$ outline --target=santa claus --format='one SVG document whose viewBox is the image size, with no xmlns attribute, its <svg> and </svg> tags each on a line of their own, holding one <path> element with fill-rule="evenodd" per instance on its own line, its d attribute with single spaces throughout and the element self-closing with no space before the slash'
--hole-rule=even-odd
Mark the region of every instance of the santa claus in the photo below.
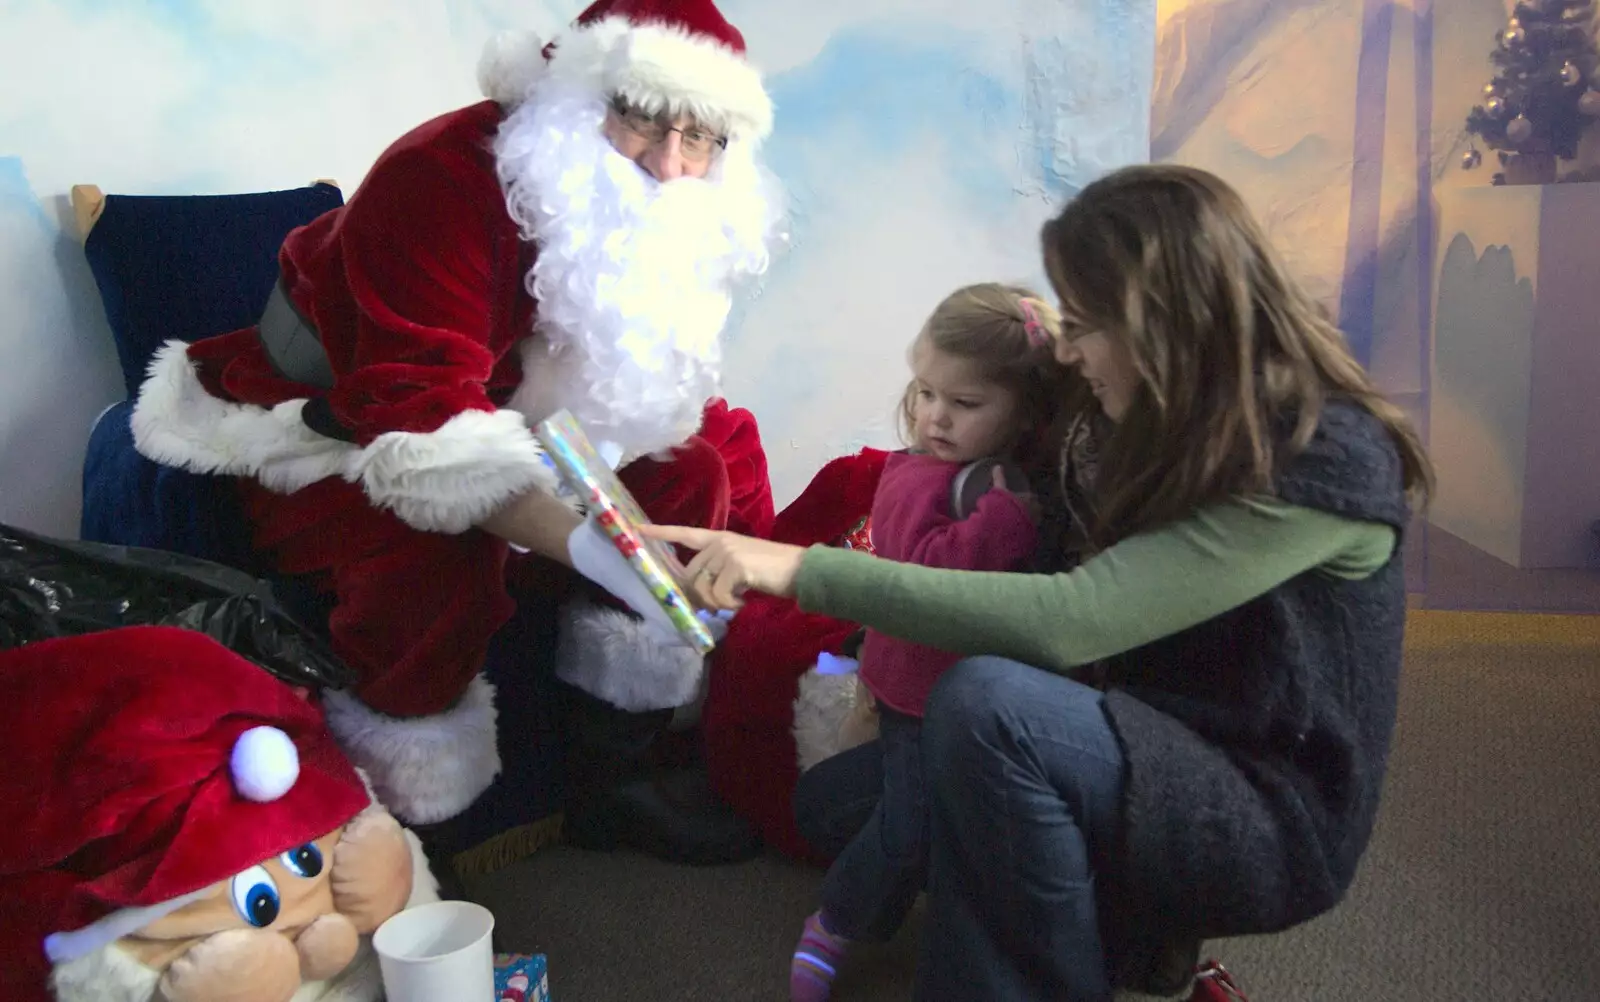
<svg viewBox="0 0 1600 1002">
<path fill-rule="evenodd" d="M 529 427 L 561 407 L 577 416 L 653 517 L 711 525 L 739 517 L 741 498 L 770 518 L 770 498 L 752 419 L 717 402 L 721 335 L 737 280 L 763 272 L 779 235 L 777 190 L 755 159 L 773 118 L 771 104 L 739 34 L 708 0 L 600 0 L 554 43 L 496 42 L 479 72 L 491 100 L 440 116 L 405 135 L 382 154 L 348 204 L 291 233 L 280 252 L 281 283 L 258 326 L 195 343 L 170 342 L 154 360 L 131 421 L 139 452 L 163 464 L 237 477 L 258 550 L 278 571 L 327 595 L 332 646 L 361 677 L 353 692 L 327 695 L 328 723 L 391 811 L 415 826 L 446 822 L 480 799 L 500 771 L 495 692 L 482 673 L 492 637 L 518 610 L 507 576 L 560 596 L 557 676 L 577 690 L 578 738 L 602 732 L 589 757 L 626 756 L 701 690 L 702 658 L 649 618 L 649 603 L 631 599 L 617 557 L 556 493 L 554 475 Z M 665 827 L 638 840 L 670 856 L 707 862 L 753 851 L 725 808 L 692 796 L 640 809 Z M 628 838 L 603 790 L 588 789 L 568 803 L 568 832 L 603 846 Z M 559 577 L 573 567 L 627 603 L 575 599 Z M 591 768 L 586 786 L 617 784 L 627 769 Z M 732 453 L 757 456 L 742 480 L 727 468 Z M 710 412 L 720 426 L 715 436 L 697 435 Z"/>
</svg>

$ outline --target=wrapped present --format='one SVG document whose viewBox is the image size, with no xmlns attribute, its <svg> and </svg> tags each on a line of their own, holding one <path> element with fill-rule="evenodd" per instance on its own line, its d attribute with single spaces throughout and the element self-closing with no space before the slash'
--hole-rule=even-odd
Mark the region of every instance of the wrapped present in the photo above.
<svg viewBox="0 0 1600 1002">
<path fill-rule="evenodd" d="M 586 506 L 618 551 L 625 557 L 687 643 L 701 654 L 709 653 L 716 644 L 710 629 L 696 612 L 671 570 L 677 562 L 667 545 L 643 536 L 639 527 L 649 524 L 649 519 L 615 473 L 601 457 L 576 419 L 564 409 L 539 424 L 534 431 L 564 483 Z"/>
<path fill-rule="evenodd" d="M 518 954 L 497 954 L 495 958 L 495 988 L 496 1002 L 551 1002 L 546 957 L 542 955 Z"/>
</svg>

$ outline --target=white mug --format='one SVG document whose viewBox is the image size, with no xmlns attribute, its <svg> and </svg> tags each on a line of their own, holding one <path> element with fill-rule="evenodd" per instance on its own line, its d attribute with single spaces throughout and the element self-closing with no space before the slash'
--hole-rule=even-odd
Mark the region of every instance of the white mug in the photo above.
<svg viewBox="0 0 1600 1002">
<path fill-rule="evenodd" d="M 444 901 L 412 907 L 393 916 L 380 926 L 372 940 L 379 957 L 381 975 L 388 1002 L 491 1002 L 494 998 L 494 964 L 491 937 L 494 925 L 493 914 L 480 905 L 463 901 Z"/>
</svg>

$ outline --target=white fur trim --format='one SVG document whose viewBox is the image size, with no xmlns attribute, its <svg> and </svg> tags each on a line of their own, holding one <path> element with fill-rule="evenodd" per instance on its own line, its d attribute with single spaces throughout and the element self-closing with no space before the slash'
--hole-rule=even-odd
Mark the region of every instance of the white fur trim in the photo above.
<svg viewBox="0 0 1600 1002">
<path fill-rule="evenodd" d="M 529 31 L 507 30 L 494 34 L 483 48 L 477 68 L 477 78 L 481 93 L 486 97 L 503 105 L 511 105 L 521 101 L 546 70 L 547 62 L 543 54 L 545 43 L 536 33 Z"/>
<path fill-rule="evenodd" d="M 572 602 L 562 609 L 556 666 L 557 677 L 627 712 L 680 708 L 696 700 L 706 659 L 685 644 L 659 637 L 647 623 L 624 612 L 583 602 Z"/>
<path fill-rule="evenodd" d="M 330 689 L 323 697 L 326 722 L 353 764 L 365 772 L 380 802 L 405 824 L 437 823 L 461 812 L 489 787 L 501 767 L 496 741 L 494 687 L 481 675 L 473 680 L 456 705 L 441 714 L 412 718 L 396 718 L 372 710 L 350 693 Z"/>
<path fill-rule="evenodd" d="M 840 728 L 856 704 L 857 678 L 855 673 L 823 674 L 812 668 L 800 677 L 794 709 L 793 733 L 796 744 L 799 768 L 803 772 L 840 751 Z"/>
<path fill-rule="evenodd" d="M 271 490 L 289 494 L 330 476 L 361 483 L 374 504 L 391 510 L 414 529 L 446 533 L 464 532 L 516 495 L 534 487 L 554 491 L 557 478 L 522 415 L 512 410 L 461 412 L 432 433 L 390 432 L 379 436 L 364 448 L 321 436 L 307 427 L 302 419 L 303 399 L 289 400 L 270 409 L 220 400 L 206 392 L 181 340 L 168 341 L 154 355 L 130 422 L 138 452 L 155 461 L 195 472 L 253 477 Z"/>
<path fill-rule="evenodd" d="M 669 109 L 727 129 L 732 138 L 758 142 L 771 133 L 774 109 L 758 72 L 745 58 L 709 38 L 663 24 L 634 25 L 622 17 L 610 17 L 576 29 L 559 40 L 547 70 L 553 77 L 582 83 L 606 95 L 616 94 L 649 111 Z"/>
<path fill-rule="evenodd" d="M 534 487 L 554 494 L 559 477 L 545 459 L 543 450 L 520 414 L 512 410 L 482 411 L 468 410 L 455 415 L 432 433 L 389 432 L 379 436 L 361 452 L 357 474 L 374 504 L 390 509 L 410 526 L 427 531 L 459 533 L 480 522 L 506 502 Z"/>
<path fill-rule="evenodd" d="M 210 395 L 204 388 L 181 340 L 170 340 L 155 352 L 133 410 L 131 425 L 137 451 L 154 461 L 200 473 L 252 476 L 270 489 L 288 494 L 330 476 L 347 475 L 357 450 L 351 445 L 315 434 L 300 419 L 304 400 L 290 400 L 271 409 L 227 402 Z"/>
</svg>

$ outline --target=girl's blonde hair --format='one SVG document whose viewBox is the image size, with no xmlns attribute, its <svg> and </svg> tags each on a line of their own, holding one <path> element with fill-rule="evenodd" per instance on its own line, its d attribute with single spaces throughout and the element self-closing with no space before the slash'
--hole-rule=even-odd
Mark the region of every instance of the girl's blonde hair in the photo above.
<svg viewBox="0 0 1600 1002">
<path fill-rule="evenodd" d="M 998 283 L 979 283 L 958 289 L 939 303 L 925 323 L 914 344 L 924 344 L 944 354 L 972 363 L 983 381 L 999 385 L 1017 395 L 1018 421 L 1023 431 L 1017 459 L 1027 466 L 1052 460 L 1050 434 L 1073 387 L 1081 382 L 1073 372 L 1059 365 L 1053 357 L 1054 345 L 1062 330 L 1059 311 L 1027 287 Z M 916 385 L 912 380 L 903 395 L 900 408 L 901 435 L 908 444 L 914 440 Z"/>
<path fill-rule="evenodd" d="M 1141 378 L 1134 400 L 1106 447 L 1096 487 L 1099 545 L 1182 518 L 1197 507 L 1233 496 L 1269 492 L 1283 463 L 1311 440 L 1326 401 L 1338 397 L 1358 403 L 1383 423 L 1399 455 L 1406 490 L 1423 502 L 1432 484 L 1431 468 L 1418 435 L 1402 412 L 1380 394 L 1327 314 L 1289 275 L 1237 191 L 1211 173 L 1174 164 L 1122 168 L 1090 184 L 1042 229 L 1046 270 L 1063 307 L 1069 338 L 1076 329 L 1101 332 L 1126 347 Z"/>
</svg>

